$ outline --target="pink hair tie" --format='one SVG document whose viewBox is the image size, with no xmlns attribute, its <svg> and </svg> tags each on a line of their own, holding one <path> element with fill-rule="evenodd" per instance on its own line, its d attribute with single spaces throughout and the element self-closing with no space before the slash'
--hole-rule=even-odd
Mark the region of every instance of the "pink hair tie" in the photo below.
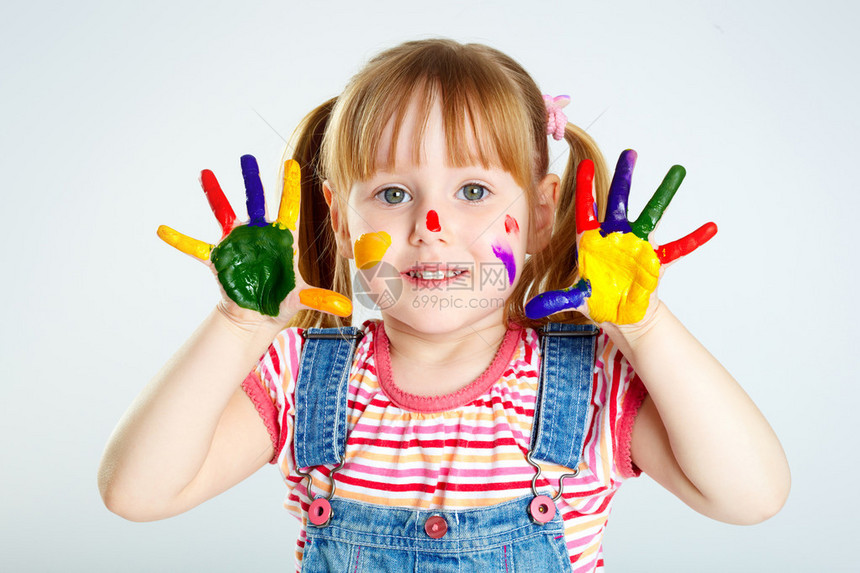
<svg viewBox="0 0 860 573">
<path fill-rule="evenodd" d="M 568 105 L 570 101 L 570 96 L 566 95 L 561 95 L 554 97 L 547 95 L 543 95 L 544 102 L 547 110 L 547 135 L 552 135 L 556 141 L 563 139 L 568 120 L 562 108 Z"/>
</svg>

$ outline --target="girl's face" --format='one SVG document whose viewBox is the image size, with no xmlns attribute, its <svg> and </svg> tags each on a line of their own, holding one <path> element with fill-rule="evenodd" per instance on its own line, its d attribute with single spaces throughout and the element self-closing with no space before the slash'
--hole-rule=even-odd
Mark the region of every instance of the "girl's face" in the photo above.
<svg viewBox="0 0 860 573">
<path fill-rule="evenodd" d="M 448 165 L 446 141 L 441 111 L 437 106 L 431 114 L 423 135 L 421 161 L 413 162 L 413 135 L 418 128 L 414 108 L 405 117 L 396 145 L 394 166 L 352 185 L 345 211 L 339 212 L 336 202 L 332 202 L 332 216 L 342 254 L 351 256 L 356 241 L 366 234 L 384 232 L 389 234 L 392 242 L 379 264 L 360 272 L 379 306 L 385 320 L 398 322 L 400 327 L 428 334 L 441 333 L 501 324 L 506 301 L 519 277 L 529 245 L 529 211 L 526 193 L 509 172 L 497 167 L 452 167 Z M 384 165 L 391 143 L 387 134 L 379 149 L 379 164 Z M 544 192 L 549 184 L 550 200 L 559 180 L 552 174 L 540 186 Z"/>
</svg>

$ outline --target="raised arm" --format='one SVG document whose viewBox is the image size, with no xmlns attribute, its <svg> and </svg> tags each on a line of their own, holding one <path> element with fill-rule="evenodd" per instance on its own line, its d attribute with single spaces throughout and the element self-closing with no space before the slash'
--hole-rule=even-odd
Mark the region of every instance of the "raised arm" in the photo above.
<svg viewBox="0 0 860 573">
<path fill-rule="evenodd" d="M 636 153 L 627 149 L 619 159 L 609 193 L 606 220 L 600 223 L 595 214 L 592 186 L 593 166 L 584 160 L 578 169 L 576 194 L 579 282 L 570 288 L 544 293 L 530 300 L 525 310 L 533 319 L 573 307 L 598 322 L 619 347 L 649 391 L 634 423 L 631 452 L 635 464 L 697 511 L 721 521 L 746 524 L 760 522 L 777 512 L 783 505 L 790 488 L 790 474 L 782 447 L 763 415 L 725 368 L 692 336 L 657 297 L 657 286 L 667 265 L 693 251 L 716 234 L 716 226 L 711 222 L 677 241 L 654 248 L 649 238 L 685 176 L 684 168 L 674 165 L 636 222 L 627 221 L 627 203 Z"/>
<path fill-rule="evenodd" d="M 240 385 L 278 333 L 301 308 L 313 308 L 347 317 L 351 312 L 351 301 L 336 293 L 307 287 L 298 271 L 291 230 L 295 230 L 300 192 L 298 165 L 289 161 L 285 166 L 285 180 L 278 220 L 270 224 L 265 221 L 265 202 L 255 159 L 244 155 L 242 162 L 250 221 L 244 225 L 236 225 L 236 217 L 212 173 L 204 170 L 200 180 L 224 235 L 216 247 L 164 227 L 159 228 L 159 236 L 173 246 L 207 264 L 217 276 L 222 296 L 218 306 L 136 398 L 109 439 L 99 470 L 99 487 L 106 506 L 112 511 L 130 520 L 143 521 L 159 519 L 181 513 L 220 493 L 247 477 L 271 459 L 274 447 L 264 425 Z"/>
</svg>

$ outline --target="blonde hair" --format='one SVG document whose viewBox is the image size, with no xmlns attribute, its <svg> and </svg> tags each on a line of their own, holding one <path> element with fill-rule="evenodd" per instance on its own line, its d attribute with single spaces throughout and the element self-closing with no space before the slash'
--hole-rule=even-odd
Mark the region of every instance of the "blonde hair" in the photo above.
<svg viewBox="0 0 860 573">
<path fill-rule="evenodd" d="M 322 181 L 328 180 L 334 191 L 334 199 L 345 209 L 346 192 L 354 182 L 368 179 L 379 169 L 393 165 L 399 129 L 410 106 L 418 104 L 418 125 L 423 127 L 434 106 L 440 104 L 447 138 L 448 160 L 454 168 L 469 165 L 498 166 L 510 172 L 525 192 L 531 211 L 537 203 L 537 183 L 548 173 L 549 153 L 546 129 L 547 115 L 542 95 L 534 81 L 520 65 L 498 50 L 479 44 L 461 44 L 446 38 L 407 42 L 378 54 L 351 80 L 341 95 L 328 101 L 309 113 L 293 135 L 293 157 L 302 167 L 302 203 L 298 234 L 301 274 L 309 284 L 352 296 L 349 261 L 338 254 L 331 223 L 322 190 Z M 574 191 L 576 166 L 585 158 L 595 163 L 595 186 L 599 211 L 602 218 L 608 189 L 608 169 L 597 145 L 584 131 L 569 122 L 564 133 L 571 150 L 562 180 L 552 237 L 547 247 L 526 260 L 519 282 L 506 303 L 504 320 L 534 327 L 549 321 L 527 319 L 523 309 L 525 301 L 538 293 L 571 286 L 576 278 Z M 299 312 L 289 326 L 324 327 L 349 325 L 351 320 L 308 310 Z M 388 157 L 379 162 L 378 149 L 388 124 L 393 126 Z M 581 322 L 581 314 L 569 312 L 553 316 L 554 321 Z M 418 162 L 423 137 L 420 128 L 413 142 L 413 156 Z"/>
</svg>

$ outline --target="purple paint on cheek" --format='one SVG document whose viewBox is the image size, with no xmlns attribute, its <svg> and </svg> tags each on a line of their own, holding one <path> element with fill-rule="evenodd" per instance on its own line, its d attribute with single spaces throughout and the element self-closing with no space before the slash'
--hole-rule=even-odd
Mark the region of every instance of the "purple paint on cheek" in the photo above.
<svg viewBox="0 0 860 573">
<path fill-rule="evenodd" d="M 497 238 L 492 244 L 492 250 L 495 256 L 504 264 L 507 271 L 510 284 L 513 284 L 516 276 L 516 264 L 513 253 L 509 245 L 506 241 Z"/>
</svg>

